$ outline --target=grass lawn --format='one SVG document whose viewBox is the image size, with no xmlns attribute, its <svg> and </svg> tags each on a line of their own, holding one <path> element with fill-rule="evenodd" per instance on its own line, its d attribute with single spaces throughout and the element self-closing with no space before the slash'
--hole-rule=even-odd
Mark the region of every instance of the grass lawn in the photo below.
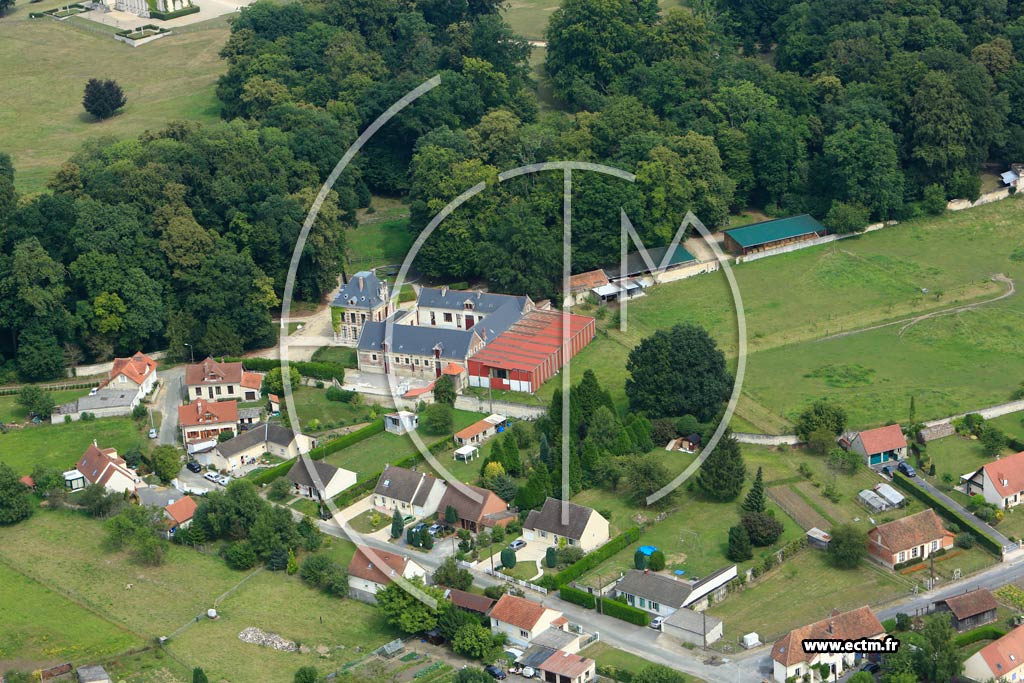
<svg viewBox="0 0 1024 683">
<path fill-rule="evenodd" d="M 913 221 L 881 231 L 734 267 L 742 296 L 748 329 L 748 363 L 739 413 L 748 423 L 783 426 L 809 402 L 825 396 L 843 403 L 853 427 L 872 426 L 906 418 L 910 397 L 915 396 L 918 419 L 930 419 L 1008 400 L 1024 375 L 1024 358 L 1018 341 L 1024 334 L 1024 296 L 1018 295 L 979 309 L 917 323 L 900 336 L 899 325 L 821 342 L 828 335 L 993 297 L 1006 289 L 990 277 L 997 272 L 1024 282 L 1024 265 L 1008 256 L 1022 241 L 1019 230 L 1024 202 L 1012 199 L 969 210 Z M 625 407 L 624 382 L 627 353 L 644 337 L 686 319 L 707 328 L 734 365 L 737 345 L 734 307 L 723 275 L 719 273 L 661 285 L 630 304 L 628 331 L 619 332 L 613 315 L 599 322 L 597 339 L 573 359 L 574 378 L 591 368 L 619 405 Z M 547 400 L 560 381 L 552 379 L 537 394 Z"/>
<path fill-rule="evenodd" d="M 618 670 L 627 672 L 634 675 L 652 663 L 634 654 L 616 648 L 604 642 L 600 641 L 589 646 L 580 652 L 581 655 L 593 659 L 602 667 L 613 667 Z M 702 681 L 688 674 L 685 679 L 689 683 L 702 683 Z"/>
<path fill-rule="evenodd" d="M 927 446 L 927 454 L 936 467 L 936 476 L 930 479 L 938 486 L 942 481 L 942 475 L 946 473 L 952 476 L 954 485 L 958 483 L 960 476 L 976 470 L 991 460 L 984 455 L 981 444 L 976 440 L 961 437 L 957 435 L 953 435 L 929 442 Z"/>
<path fill-rule="evenodd" d="M 729 595 L 723 602 L 713 605 L 708 613 L 724 620 L 724 636 L 721 643 L 736 643 L 741 635 L 753 631 L 759 634 L 762 642 L 772 642 L 788 630 L 826 617 L 833 607 L 844 611 L 869 603 L 878 604 L 910 592 L 910 587 L 890 573 L 866 564 L 855 570 L 836 570 L 826 563 L 824 553 L 808 549 L 790 560 L 743 592 Z"/>
<path fill-rule="evenodd" d="M 304 431 L 312 433 L 323 430 L 369 422 L 370 407 L 365 405 L 333 401 L 329 401 L 326 396 L 326 389 L 318 389 L 314 387 L 304 386 L 293 392 L 296 413 Z M 317 421 L 314 426 L 313 420 Z"/>
<path fill-rule="evenodd" d="M 226 26 L 168 36 L 135 51 L 105 34 L 75 29 L 64 22 L 28 19 L 28 13 L 60 6 L 58 0 L 46 0 L 37 4 L 21 3 L 11 8 L 0 25 L 0 61 L 6 66 L 3 87 L 5 106 L 0 111 L 0 148 L 12 155 L 16 171 L 16 185 L 21 192 L 42 191 L 48 179 L 85 141 L 105 137 L 126 138 L 159 128 L 171 120 L 214 121 L 220 115 L 215 93 L 216 80 L 227 68 L 217 54 L 229 35 Z M 98 76 L 115 79 L 125 91 L 128 103 L 121 113 L 105 121 L 95 121 L 81 109 L 82 90 L 87 79 Z M 67 22 L 88 22 L 89 27 L 102 27 L 84 18 L 71 18 Z"/>
<path fill-rule="evenodd" d="M 149 422 L 142 423 L 142 429 L 129 417 L 97 419 L 91 422 L 77 422 L 53 425 L 45 424 L 12 430 L 5 434 L 0 434 L 0 461 L 9 465 L 19 474 L 28 474 L 36 464 L 66 469 L 71 469 L 95 438 L 101 447 L 112 447 L 122 454 L 135 447 L 147 452 L 151 443 L 146 437 Z"/>
<path fill-rule="evenodd" d="M 312 665 L 325 671 L 361 657 L 368 651 L 396 637 L 372 607 L 353 601 L 333 601 L 283 573 L 259 572 L 240 585 L 248 574 L 229 570 L 221 560 L 173 545 L 168 547 L 165 565 L 155 568 L 141 567 L 120 553 L 112 554 L 102 550 L 103 523 L 69 512 L 40 512 L 24 523 L 0 530 L 0 561 L 16 570 L 14 583 L 0 572 L 0 612 L 21 620 L 19 604 L 33 605 L 31 616 L 40 632 L 102 645 L 119 624 L 129 631 L 127 646 L 169 634 L 183 626 L 193 624 L 169 641 L 169 651 L 188 668 L 202 666 L 212 680 L 239 682 L 258 680 L 287 680 L 299 666 Z M 252 625 L 309 646 L 327 645 L 331 653 L 323 658 L 316 654 L 281 653 L 239 641 L 238 632 Z M 135 667 L 145 668 L 150 674 L 117 678 L 132 681 L 167 681 L 152 673 L 163 667 L 154 655 L 137 662 L 122 662 L 126 674 Z M 59 611 L 56 601 L 72 600 L 101 615 L 91 633 L 76 634 L 90 622 L 74 613 L 75 605 Z M 333 538 L 327 552 L 346 565 L 351 556 L 349 543 Z M 50 588 L 52 597 L 26 603 L 24 593 L 34 585 Z M 36 656 L 39 645 L 31 641 L 6 656 L 15 658 Z M 220 617 L 217 621 L 193 618 L 216 604 Z M 18 576 L 31 576 L 36 580 L 22 591 Z M 217 603 L 217 599 L 237 585 L 237 590 Z M 0 643 L 13 642 L 0 634 Z M 124 649 L 119 642 L 108 646 Z"/>
<path fill-rule="evenodd" d="M 392 520 L 390 516 L 382 514 L 374 510 L 367 510 L 348 521 L 350 525 L 355 531 L 361 534 L 369 534 L 390 526 Z"/>
<path fill-rule="evenodd" d="M 988 423 L 1002 430 L 1008 436 L 1020 440 L 1024 440 L 1024 413 L 1019 412 L 1002 416 L 988 421 Z"/>
<path fill-rule="evenodd" d="M 179 662 L 159 648 L 138 654 L 116 657 L 102 661 L 103 666 L 112 676 L 112 680 L 127 683 L 185 683 L 193 678 L 191 668 Z"/>
<path fill-rule="evenodd" d="M 346 240 L 348 251 L 348 260 L 352 271 L 385 265 L 401 264 L 407 254 L 415 236 L 408 229 L 408 218 L 372 223 L 364 223 L 346 231 Z"/>
<path fill-rule="evenodd" d="M 400 436 L 383 432 L 330 455 L 324 460 L 330 464 L 356 472 L 359 480 L 374 475 L 382 470 L 386 464 L 395 462 L 417 452 L 416 446 L 408 435 Z M 461 429 L 485 417 L 481 414 L 454 410 L 455 431 Z M 429 436 L 424 433 L 420 435 L 426 445 L 431 444 L 444 437 L 436 436 Z M 447 466 L 451 461 L 442 454 L 441 461 Z"/>
<path fill-rule="evenodd" d="M 28 410 L 17 403 L 17 395 L 0 396 L 0 423 L 10 423 L 23 422 L 28 419 Z M 56 405 L 67 403 L 88 393 L 88 389 L 70 389 L 72 390 L 53 391 L 49 392 Z"/>
<path fill-rule="evenodd" d="M 4 628 L 0 630 L 0 661 L 16 658 L 40 663 L 99 658 L 144 645 L 140 638 L 54 592 L 33 580 L 0 563 L 0 603 L 4 616 Z"/>
<path fill-rule="evenodd" d="M 345 347 L 323 347 L 316 350 L 312 357 L 312 361 L 333 362 L 339 363 L 348 368 L 357 368 L 357 353 L 355 348 Z"/>
<path fill-rule="evenodd" d="M 290 507 L 302 513 L 315 519 L 318 517 L 319 509 L 316 502 L 307 498 L 300 498 L 290 505 Z"/>
</svg>

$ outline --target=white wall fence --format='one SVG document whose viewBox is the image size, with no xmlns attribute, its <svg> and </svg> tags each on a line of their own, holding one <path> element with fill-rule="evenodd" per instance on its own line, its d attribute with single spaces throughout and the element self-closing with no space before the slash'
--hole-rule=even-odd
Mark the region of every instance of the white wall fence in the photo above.
<svg viewBox="0 0 1024 683">
<path fill-rule="evenodd" d="M 486 574 L 495 578 L 517 586 L 538 592 L 545 595 L 549 592 L 547 589 L 538 585 L 506 575 L 496 570 L 492 570 L 488 567 L 484 567 L 481 571 Z"/>
</svg>

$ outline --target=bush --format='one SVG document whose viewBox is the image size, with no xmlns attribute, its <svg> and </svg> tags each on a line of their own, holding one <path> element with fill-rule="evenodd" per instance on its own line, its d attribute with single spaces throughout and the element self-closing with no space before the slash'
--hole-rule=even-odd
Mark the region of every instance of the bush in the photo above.
<svg viewBox="0 0 1024 683">
<path fill-rule="evenodd" d="M 959 548 L 965 549 L 969 549 L 973 547 L 975 543 L 974 536 L 969 532 L 963 532 L 956 534 L 954 540 L 954 545 Z"/>
<path fill-rule="evenodd" d="M 601 605 L 601 610 L 604 614 L 636 625 L 645 626 L 650 622 L 650 615 L 645 611 L 614 600 L 609 600 L 603 597 L 600 601 Z"/>
<path fill-rule="evenodd" d="M 541 580 L 541 584 L 552 589 L 556 589 L 575 580 L 588 571 L 596 567 L 615 554 L 638 540 L 640 536 L 640 528 L 632 527 L 594 551 L 585 555 L 582 559 L 553 576 L 547 575 Z"/>
<path fill-rule="evenodd" d="M 334 386 L 330 386 L 326 391 L 326 396 L 327 400 L 337 402 L 351 403 L 357 394 L 357 392 L 353 391 L 344 390 Z"/>
<path fill-rule="evenodd" d="M 545 554 L 545 565 L 549 568 L 554 568 L 558 563 L 558 552 L 556 548 L 552 547 L 547 547 Z"/>
<path fill-rule="evenodd" d="M 150 18 L 162 20 L 169 20 L 199 12 L 201 10 L 198 5 L 196 5 L 170 12 L 163 12 L 151 9 L 149 12 Z"/>
<path fill-rule="evenodd" d="M 224 559 L 229 567 L 236 570 L 248 570 L 255 566 L 257 559 L 256 553 L 247 539 L 230 544 L 224 554 Z"/>
<path fill-rule="evenodd" d="M 655 571 L 661 571 L 665 569 L 666 563 L 666 559 L 664 554 L 661 550 L 656 550 L 651 554 L 648 565 L 650 570 Z"/>
<path fill-rule="evenodd" d="M 291 482 L 284 478 L 278 478 L 273 481 L 268 492 L 267 497 L 273 501 L 281 501 L 288 497 L 292 490 Z"/>
<path fill-rule="evenodd" d="M 517 560 L 515 551 L 507 547 L 500 552 L 500 558 L 503 568 L 512 569 L 516 566 Z"/>
<path fill-rule="evenodd" d="M 596 606 L 596 599 L 594 595 L 588 592 L 567 586 L 562 586 L 559 590 L 559 594 L 560 598 L 566 601 L 583 607 L 589 609 L 594 609 Z"/>
<path fill-rule="evenodd" d="M 954 637 L 952 642 L 954 647 L 961 648 L 983 640 L 996 640 L 1006 635 L 1006 630 L 994 625 L 988 624 L 960 634 Z"/>
</svg>

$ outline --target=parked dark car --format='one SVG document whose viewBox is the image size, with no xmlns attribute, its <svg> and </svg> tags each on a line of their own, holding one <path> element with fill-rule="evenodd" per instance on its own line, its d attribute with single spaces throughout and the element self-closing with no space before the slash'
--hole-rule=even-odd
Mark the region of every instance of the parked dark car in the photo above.
<svg viewBox="0 0 1024 683">
<path fill-rule="evenodd" d="M 897 467 L 898 471 L 907 476 L 908 477 L 916 477 L 916 472 L 913 467 L 909 464 L 905 462 L 900 462 Z"/>
<path fill-rule="evenodd" d="M 507 678 L 506 672 L 500 668 L 492 664 L 484 667 L 484 671 L 495 679 L 498 680 L 503 680 Z"/>
<path fill-rule="evenodd" d="M 877 674 L 880 670 L 880 665 L 875 662 L 867 662 L 860 670 L 872 674 Z"/>
<path fill-rule="evenodd" d="M 893 474 L 893 468 L 890 466 L 883 466 L 880 471 L 883 475 L 891 479 Z"/>
<path fill-rule="evenodd" d="M 190 461 L 186 464 L 186 468 L 190 471 L 194 473 L 198 473 L 202 471 L 202 466 L 199 462 L 195 461 Z"/>
</svg>

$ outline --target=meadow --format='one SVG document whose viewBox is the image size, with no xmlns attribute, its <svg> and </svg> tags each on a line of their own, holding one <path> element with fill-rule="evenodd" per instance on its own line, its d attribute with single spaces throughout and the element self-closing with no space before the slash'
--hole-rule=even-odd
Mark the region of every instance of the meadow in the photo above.
<svg viewBox="0 0 1024 683">
<path fill-rule="evenodd" d="M 6 433 L 0 433 L 0 461 L 9 465 L 20 475 L 29 473 L 36 464 L 63 469 L 71 469 L 94 439 L 103 448 L 112 447 L 122 454 L 134 448 L 146 451 L 151 447 L 151 443 L 146 437 L 148 422 L 138 423 L 127 417 L 97 419 L 91 422 L 76 422 L 65 424 L 44 424 L 16 429 L 11 429 Z"/>
<path fill-rule="evenodd" d="M 297 576 L 260 571 L 252 575 L 230 570 L 220 559 L 174 545 L 168 547 L 165 564 L 157 568 L 139 566 L 122 553 L 109 553 L 102 547 L 103 523 L 71 512 L 43 511 L 24 523 L 0 531 L 0 610 L 18 622 L 29 615 L 23 615 L 26 591 L 34 597 L 30 638 L 0 634 L 1 657 L 15 659 L 43 658 L 50 661 L 73 655 L 74 661 L 111 659 L 126 680 L 161 680 L 157 677 L 132 675 L 137 669 L 161 670 L 160 657 L 121 658 L 123 651 L 174 633 L 166 653 L 176 661 L 163 680 L 184 668 L 202 666 L 212 681 L 288 680 L 299 666 L 315 665 L 324 673 L 363 656 L 366 652 L 396 637 L 372 607 L 352 601 L 334 602 L 304 585 Z M 238 632 L 252 625 L 312 647 L 327 645 L 327 655 L 278 652 L 239 641 Z M 345 564 L 351 556 L 351 543 L 329 538 L 327 552 Z M 216 621 L 196 617 L 215 605 L 220 615 Z"/>
<path fill-rule="evenodd" d="M 78 16 L 61 23 L 47 18 L 30 20 L 27 14 L 60 6 L 58 0 L 44 0 L 36 4 L 19 3 L 11 8 L 0 24 L 0 63 L 4 64 L 4 77 L 0 83 L 0 98 L 6 105 L 0 109 L 0 151 L 11 154 L 15 167 L 17 188 L 23 192 L 41 192 L 50 176 L 86 141 L 104 138 L 121 139 L 134 137 L 145 131 L 157 129 L 174 120 L 213 121 L 219 118 L 219 104 L 215 95 L 216 80 L 227 68 L 217 54 L 229 35 L 225 22 L 211 22 L 211 28 L 174 34 L 136 49 L 114 40 L 104 26 Z M 96 121 L 82 109 L 81 100 L 86 80 L 95 77 L 115 79 L 124 89 L 128 102 L 121 113 L 105 121 Z"/>
<path fill-rule="evenodd" d="M 900 325 L 829 339 L 825 337 L 998 296 L 1007 286 L 991 279 L 998 272 L 1019 280 L 1024 273 L 1024 262 L 1018 257 L 1024 244 L 1019 229 L 1024 203 L 1013 199 L 973 209 L 914 220 L 885 230 L 736 266 L 734 270 L 741 293 L 748 331 L 748 353 L 743 395 L 737 410 L 743 427 L 779 434 L 803 407 L 818 398 L 834 398 L 847 408 L 851 426 L 866 427 L 907 418 L 910 396 L 915 396 L 918 419 L 931 419 L 1008 400 L 1024 376 L 1024 300 L 1019 293 L 986 307 L 918 322 L 900 335 Z M 735 368 L 737 338 L 734 305 L 722 273 L 660 285 L 629 304 L 629 330 L 620 333 L 615 314 L 600 320 L 597 339 L 574 358 L 571 371 L 576 377 L 591 368 L 621 407 L 625 407 L 624 383 L 627 354 L 642 338 L 685 319 L 708 329 Z M 537 394 L 547 400 L 559 382 L 550 380 Z"/>
</svg>

